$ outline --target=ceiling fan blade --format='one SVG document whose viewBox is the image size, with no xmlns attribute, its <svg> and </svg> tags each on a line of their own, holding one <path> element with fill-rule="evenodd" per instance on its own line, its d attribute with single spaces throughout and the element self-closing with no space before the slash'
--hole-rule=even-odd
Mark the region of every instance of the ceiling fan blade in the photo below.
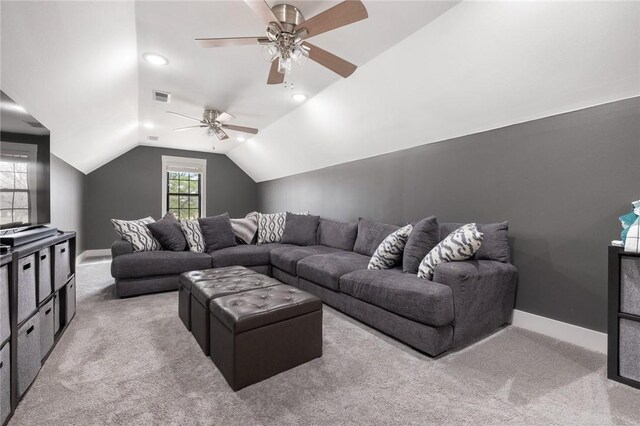
<svg viewBox="0 0 640 426">
<path fill-rule="evenodd" d="M 167 111 L 167 113 L 171 114 L 184 118 L 192 120 L 199 122 L 202 122 L 202 120 L 191 117 L 185 115 L 170 111 Z"/>
<path fill-rule="evenodd" d="M 195 39 L 200 46 L 205 48 L 216 47 L 238 46 L 253 45 L 259 45 L 269 43 L 268 39 L 264 37 L 241 37 L 237 38 L 201 38 Z"/>
<path fill-rule="evenodd" d="M 222 124 L 221 127 L 226 129 L 243 132 L 247 133 L 256 134 L 258 133 L 258 129 L 248 127 L 232 125 L 224 124 Z"/>
<path fill-rule="evenodd" d="M 272 11 L 268 4 L 263 0 L 243 0 L 257 15 L 261 17 L 265 25 L 267 25 L 272 22 L 276 24 L 281 31 L 283 29 L 282 25 Z"/>
<path fill-rule="evenodd" d="M 279 58 L 277 58 L 273 61 L 272 61 L 268 77 L 267 84 L 273 85 L 274 84 L 282 84 L 284 81 L 285 75 L 279 72 L 278 71 L 279 62 Z"/>
<path fill-rule="evenodd" d="M 304 28 L 308 31 L 302 38 L 309 38 L 317 35 L 368 18 L 367 10 L 360 0 L 348 0 L 334 6 L 319 14 L 309 19 L 295 27 L 296 32 Z"/>
<path fill-rule="evenodd" d="M 224 122 L 229 121 L 235 118 L 235 116 L 226 112 L 222 112 L 218 115 L 217 120 L 217 121 Z"/>
<path fill-rule="evenodd" d="M 195 126 L 191 126 L 179 128 L 172 129 L 175 131 L 182 131 L 196 128 L 200 128 L 209 127 L 206 125 L 199 125 Z"/>
<path fill-rule="evenodd" d="M 309 48 L 309 58 L 318 63 L 340 75 L 345 78 L 351 75 L 357 68 L 357 66 L 333 54 L 307 42 L 303 42 L 303 45 Z"/>
</svg>

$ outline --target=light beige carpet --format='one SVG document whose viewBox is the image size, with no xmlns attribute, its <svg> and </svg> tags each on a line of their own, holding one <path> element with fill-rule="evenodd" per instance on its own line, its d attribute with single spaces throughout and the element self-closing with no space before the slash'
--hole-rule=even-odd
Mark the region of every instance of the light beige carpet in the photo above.
<svg viewBox="0 0 640 426">
<path fill-rule="evenodd" d="M 177 292 L 123 299 L 115 298 L 108 262 L 81 265 L 78 269 L 78 310 L 75 318 L 14 415 L 11 425 L 182 424 L 250 425 L 259 424 L 528 424 L 596 425 L 640 423 L 640 391 L 606 380 L 605 356 L 520 329 L 510 327 L 463 351 L 433 360 L 329 308 L 324 310 L 324 357 L 234 393 L 209 359 L 204 356 L 194 339 L 177 318 Z"/>
</svg>

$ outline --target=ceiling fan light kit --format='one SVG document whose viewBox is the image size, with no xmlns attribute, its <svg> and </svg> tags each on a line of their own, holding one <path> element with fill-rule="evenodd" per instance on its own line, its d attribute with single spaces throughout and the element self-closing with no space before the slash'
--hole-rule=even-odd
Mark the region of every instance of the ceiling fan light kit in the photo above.
<svg viewBox="0 0 640 426">
<path fill-rule="evenodd" d="M 351 75 L 357 67 L 345 60 L 305 41 L 309 38 L 367 18 L 368 14 L 365 7 L 360 0 L 350 0 L 344 1 L 311 18 L 307 21 L 297 7 L 287 4 L 280 4 L 270 7 L 264 0 L 245 0 L 246 4 L 262 19 L 266 26 L 266 37 L 218 38 L 203 38 L 195 40 L 203 47 L 219 47 L 245 45 L 262 45 L 262 56 L 272 64 L 266 84 L 280 84 L 284 82 L 285 75 L 291 72 L 293 63 L 302 64 L 308 58 L 331 70 L 345 78 Z"/>
</svg>

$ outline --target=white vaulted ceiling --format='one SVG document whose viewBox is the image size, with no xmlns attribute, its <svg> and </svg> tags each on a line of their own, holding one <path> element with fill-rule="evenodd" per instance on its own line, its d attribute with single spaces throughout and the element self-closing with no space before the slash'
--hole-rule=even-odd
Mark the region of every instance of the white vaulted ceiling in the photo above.
<svg viewBox="0 0 640 426">
<path fill-rule="evenodd" d="M 175 1 L 95 2 L 37 1 L 33 2 L 2 2 L 2 72 L 0 82 L 3 90 L 51 130 L 53 153 L 86 173 L 139 144 L 210 152 L 214 143 L 218 153 L 226 153 L 240 144 L 235 138 L 239 133 L 229 132 L 231 138 L 224 142 L 205 135 L 204 131 L 172 132 L 172 128 L 187 126 L 195 123 L 166 114 L 168 110 L 199 118 L 204 108 L 219 108 L 237 116 L 232 123 L 263 129 L 299 106 L 292 100 L 290 87 L 268 86 L 266 82 L 269 67 L 257 46 L 205 49 L 198 46 L 193 39 L 202 37 L 264 36 L 264 23 L 241 1 Z M 313 38 L 313 43 L 361 66 L 438 17 L 458 2 L 365 1 L 369 14 L 368 19 Z M 305 65 L 295 68 L 291 78 L 296 92 L 302 92 L 311 97 L 342 78 L 309 60 Z M 339 1 L 290 1 L 308 18 L 335 5 Z M 155 52 L 170 60 L 167 66 L 154 66 L 141 59 L 144 52 Z M 173 100 L 169 105 L 158 103 L 151 98 L 154 90 L 170 92 Z M 146 129 L 138 124 L 149 122 L 154 124 L 154 129 Z M 159 141 L 149 141 L 148 136 L 159 136 Z"/>
<path fill-rule="evenodd" d="M 267 180 L 625 98 L 640 95 L 640 3 L 636 2 L 394 1 L 364 0 L 370 18 L 316 37 L 311 42 L 360 66 L 347 80 L 310 61 L 293 69 L 294 90 L 310 96 L 302 106 L 292 101 L 290 87 L 265 85 L 269 67 L 257 46 L 202 49 L 193 40 L 198 37 L 263 36 L 265 24 L 241 1 L 113 1 L 67 1 L 1 2 L 1 88 L 51 130 L 52 153 L 87 173 L 139 144 L 212 152 L 225 153 L 256 181 Z M 170 129 L 193 123 L 167 114 L 167 109 L 198 118 L 206 107 L 223 109 L 237 117 L 232 123 L 259 128 L 260 133 L 243 144 L 235 140 L 237 133 L 223 143 L 199 131 L 174 132 Z M 338 1 L 290 1 L 308 18 L 334 5 Z M 154 66 L 141 59 L 144 52 L 160 53 L 171 61 L 167 66 Z M 172 93 L 170 106 L 151 100 L 154 89 Z M 156 125 L 152 130 L 139 126 L 147 121 Z M 149 141 L 148 136 L 159 136 L 159 141 Z"/>
</svg>

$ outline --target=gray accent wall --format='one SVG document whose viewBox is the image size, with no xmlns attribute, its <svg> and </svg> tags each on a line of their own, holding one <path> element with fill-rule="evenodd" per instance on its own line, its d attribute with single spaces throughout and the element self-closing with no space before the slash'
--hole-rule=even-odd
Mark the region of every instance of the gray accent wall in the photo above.
<svg viewBox="0 0 640 426">
<path fill-rule="evenodd" d="M 399 225 L 430 215 L 436 215 L 440 222 L 493 222 L 509 220 L 513 247 L 513 261 L 519 271 L 516 308 L 521 310 L 600 331 L 606 331 L 607 281 L 607 247 L 611 240 L 620 238 L 620 225 L 617 218 L 630 210 L 630 201 L 640 199 L 640 98 L 634 98 L 427 145 L 257 184 L 260 211 L 307 211 L 334 219 L 354 221 L 360 216 Z"/>
<path fill-rule="evenodd" d="M 85 230 L 87 249 L 108 249 L 117 236 L 110 222 L 111 218 L 134 219 L 150 216 L 158 219 L 163 215 L 162 208 L 162 155 L 195 158 L 203 158 L 207 160 L 206 187 L 206 214 L 210 216 L 227 212 L 233 217 L 242 217 L 257 208 L 257 190 L 255 182 L 248 176 L 225 155 L 152 147 L 138 146 L 87 175 L 87 193 L 85 207 Z"/>
<path fill-rule="evenodd" d="M 61 230 L 68 231 L 74 231 L 78 234 L 76 241 L 78 254 L 85 250 L 86 244 L 85 239 L 85 235 L 83 231 L 84 225 L 83 209 L 86 179 L 86 175 L 64 161 L 52 154 L 50 156 L 50 191 L 51 225 Z"/>
</svg>

